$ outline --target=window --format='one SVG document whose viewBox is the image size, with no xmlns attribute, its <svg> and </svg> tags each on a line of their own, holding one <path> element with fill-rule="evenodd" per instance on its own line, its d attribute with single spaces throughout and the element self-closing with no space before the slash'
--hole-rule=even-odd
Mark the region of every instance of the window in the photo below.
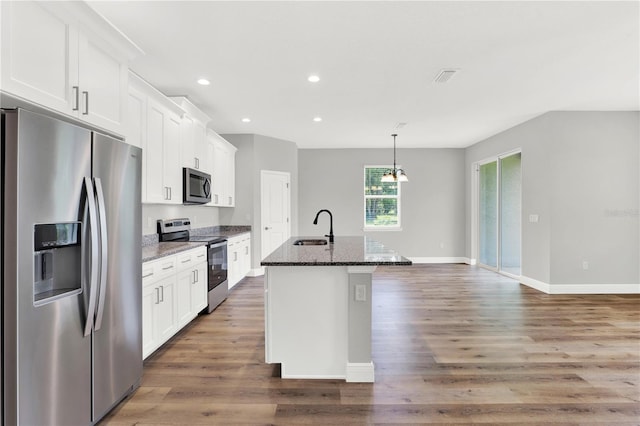
<svg viewBox="0 0 640 426">
<path fill-rule="evenodd" d="M 381 182 L 381 179 L 386 170 L 392 168 L 387 166 L 365 166 L 364 171 L 364 227 L 367 229 L 399 229 L 401 224 L 400 219 L 400 184 L 397 182 Z"/>
</svg>

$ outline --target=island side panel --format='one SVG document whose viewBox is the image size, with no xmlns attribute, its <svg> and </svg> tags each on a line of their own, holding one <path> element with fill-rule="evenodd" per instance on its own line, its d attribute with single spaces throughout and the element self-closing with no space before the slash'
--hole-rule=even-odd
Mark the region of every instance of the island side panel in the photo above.
<svg viewBox="0 0 640 426">
<path fill-rule="evenodd" d="M 348 276 L 346 267 L 334 266 L 268 266 L 265 281 L 265 351 L 266 361 L 270 363 L 281 363 L 282 378 L 345 378 L 347 361 L 348 307 Z"/>
<path fill-rule="evenodd" d="M 349 278 L 349 304 L 348 359 L 346 381 L 351 382 L 374 382 L 374 365 L 372 359 L 372 276 L 376 266 L 352 266 L 348 268 Z"/>
</svg>

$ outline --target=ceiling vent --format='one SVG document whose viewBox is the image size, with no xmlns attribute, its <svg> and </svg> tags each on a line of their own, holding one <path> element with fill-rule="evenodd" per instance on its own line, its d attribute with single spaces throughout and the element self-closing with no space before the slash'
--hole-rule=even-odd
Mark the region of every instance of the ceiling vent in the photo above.
<svg viewBox="0 0 640 426">
<path fill-rule="evenodd" d="M 439 83 L 445 83 L 449 81 L 459 70 L 457 69 L 442 69 L 436 77 L 435 76 L 434 82 Z"/>
<path fill-rule="evenodd" d="M 395 124 L 394 129 L 401 129 L 407 125 L 407 122 L 399 122 Z"/>
</svg>

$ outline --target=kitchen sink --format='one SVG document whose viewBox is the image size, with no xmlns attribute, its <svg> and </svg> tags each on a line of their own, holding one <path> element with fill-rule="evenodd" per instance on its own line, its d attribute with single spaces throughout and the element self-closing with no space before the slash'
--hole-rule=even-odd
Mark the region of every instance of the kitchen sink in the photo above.
<svg viewBox="0 0 640 426">
<path fill-rule="evenodd" d="M 299 239 L 294 242 L 293 245 L 325 245 L 327 244 L 327 240 L 323 239 Z"/>
</svg>

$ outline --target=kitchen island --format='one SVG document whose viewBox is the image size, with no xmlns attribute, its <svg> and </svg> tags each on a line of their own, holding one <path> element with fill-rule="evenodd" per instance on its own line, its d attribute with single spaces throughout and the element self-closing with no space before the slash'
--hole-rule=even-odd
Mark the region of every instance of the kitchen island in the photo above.
<svg viewBox="0 0 640 426">
<path fill-rule="evenodd" d="M 281 378 L 344 379 L 349 382 L 374 382 L 374 367 L 371 354 L 372 275 L 378 265 L 411 265 L 411 261 L 376 241 L 362 236 L 336 237 L 334 242 L 321 245 L 294 245 L 295 241 L 304 240 L 311 244 L 314 237 L 292 237 L 260 263 L 265 267 L 265 357 L 266 363 L 281 363 Z"/>
</svg>

